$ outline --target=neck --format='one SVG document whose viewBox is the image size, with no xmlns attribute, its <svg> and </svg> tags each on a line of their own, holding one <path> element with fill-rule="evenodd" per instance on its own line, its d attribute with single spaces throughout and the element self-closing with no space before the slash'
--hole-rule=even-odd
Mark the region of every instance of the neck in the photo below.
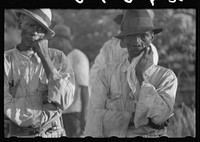
<svg viewBox="0 0 200 142">
<path fill-rule="evenodd" d="M 26 44 L 21 43 L 17 45 L 17 49 L 20 51 L 26 51 L 31 50 L 31 47 L 29 46 L 24 45 Z"/>
</svg>

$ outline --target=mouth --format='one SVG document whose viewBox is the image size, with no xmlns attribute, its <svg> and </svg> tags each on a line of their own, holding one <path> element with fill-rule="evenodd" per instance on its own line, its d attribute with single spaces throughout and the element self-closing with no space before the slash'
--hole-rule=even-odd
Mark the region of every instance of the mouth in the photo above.
<svg viewBox="0 0 200 142">
<path fill-rule="evenodd" d="M 36 41 L 40 39 L 40 36 L 36 35 L 32 36 L 31 37 L 32 41 Z"/>
<path fill-rule="evenodd" d="M 128 49 L 131 54 L 133 55 L 131 56 L 135 56 L 134 57 L 139 55 L 146 49 L 140 45 L 132 45 L 134 46 L 129 46 L 129 49 Z"/>
<path fill-rule="evenodd" d="M 134 50 L 134 52 L 140 52 L 144 50 L 146 48 L 144 46 L 140 45 L 133 45 L 129 46 L 129 49 Z"/>
</svg>

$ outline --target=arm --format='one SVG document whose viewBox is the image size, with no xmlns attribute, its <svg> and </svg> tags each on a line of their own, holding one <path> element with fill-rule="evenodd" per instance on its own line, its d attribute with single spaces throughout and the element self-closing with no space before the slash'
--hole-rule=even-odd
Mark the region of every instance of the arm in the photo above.
<svg viewBox="0 0 200 142">
<path fill-rule="evenodd" d="M 54 68 L 52 72 L 55 74 L 50 73 L 48 80 L 47 89 L 48 87 L 47 99 L 49 103 L 43 104 L 43 109 L 42 118 L 41 120 L 42 124 L 46 124 L 46 122 L 47 122 L 58 115 L 61 115 L 62 111 L 66 109 L 72 104 L 74 95 L 75 87 L 74 73 L 72 68 L 63 52 L 50 52 L 50 56 L 54 58 L 53 66 L 54 65 L 55 67 L 56 65 L 58 69 Z"/>
<path fill-rule="evenodd" d="M 85 120 L 89 97 L 88 91 L 89 73 L 89 61 L 87 57 L 84 53 L 77 50 L 74 50 L 73 55 L 74 58 L 72 63 L 75 74 L 77 87 L 76 92 L 77 90 L 78 95 L 80 95 L 81 107 L 81 128 L 82 126 L 81 130 L 83 131 L 85 126 Z"/>
<path fill-rule="evenodd" d="M 73 98 L 75 86 L 74 85 L 74 74 L 73 70 L 66 57 L 64 54 L 65 53 L 60 52 L 60 53 L 55 50 L 51 50 L 52 52 L 54 51 L 55 53 L 51 53 L 49 48 L 48 50 L 48 40 L 44 39 L 42 39 L 33 43 L 33 45 L 32 45 L 34 50 L 40 58 L 46 75 L 48 79 L 48 101 L 56 103 L 57 106 L 62 110 L 66 109 L 67 108 L 71 105 Z M 60 57 L 57 62 L 53 64 L 53 61 L 52 63 L 51 58 L 57 59 L 55 58 L 57 58 Z M 60 67 L 57 67 L 58 69 L 56 69 L 55 65 Z M 53 54 L 55 55 L 50 55 Z"/>
<path fill-rule="evenodd" d="M 81 89 L 80 93 L 81 91 L 81 116 L 82 126 L 82 130 L 84 130 L 86 119 L 87 109 L 89 97 L 88 91 L 88 87 L 84 86 L 80 86 L 80 91 Z"/>
<path fill-rule="evenodd" d="M 142 125 L 146 125 L 148 122 L 148 118 L 151 118 L 152 122 L 159 125 L 166 121 L 172 114 L 175 101 L 175 99 L 177 88 L 177 79 L 174 73 L 170 70 L 167 70 L 161 78 L 160 81 L 158 88 L 156 88 L 147 81 L 148 80 L 142 82 L 141 90 L 139 96 L 138 102 L 136 108 L 134 122 L 137 128 L 138 127 Z"/>
<path fill-rule="evenodd" d="M 119 136 L 117 137 L 124 136 L 125 136 L 130 119 L 131 115 L 127 112 L 126 111 L 108 110 L 106 107 L 106 102 L 108 98 L 107 95 L 109 92 L 109 87 L 110 85 L 108 81 L 110 76 L 107 71 L 103 68 L 98 71 L 97 76 L 95 79 L 94 84 L 92 88 L 92 93 L 89 102 L 88 110 L 87 115 L 85 131 L 85 136 L 100 137 Z"/>
<path fill-rule="evenodd" d="M 56 65 L 57 63 L 57 70 L 54 66 L 54 68 L 52 71 L 53 73 L 49 75 L 48 82 L 48 95 L 47 97 L 49 102 L 52 102 L 56 104 L 61 110 L 65 110 L 66 109 L 72 104 L 74 95 L 75 87 L 75 81 L 74 72 L 66 57 L 63 52 L 58 53 L 54 54 L 54 57 L 60 57 L 59 61 L 58 61 L 54 63 Z"/>
</svg>

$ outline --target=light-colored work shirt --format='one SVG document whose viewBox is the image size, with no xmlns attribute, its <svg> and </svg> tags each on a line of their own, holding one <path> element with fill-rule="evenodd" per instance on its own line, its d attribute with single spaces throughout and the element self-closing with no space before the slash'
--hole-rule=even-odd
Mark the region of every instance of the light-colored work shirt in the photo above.
<svg viewBox="0 0 200 142">
<path fill-rule="evenodd" d="M 77 49 L 73 49 L 68 55 L 67 53 L 67 58 L 73 69 L 75 74 L 75 84 L 76 84 L 74 100 L 72 104 L 69 108 L 64 111 L 64 115 L 66 113 L 77 112 L 81 112 L 81 93 L 80 86 L 84 86 L 88 87 L 89 77 L 89 61 L 87 57 L 81 50 Z"/>
<path fill-rule="evenodd" d="M 126 48 L 121 48 L 120 43 L 120 39 L 113 37 L 113 38 L 107 41 L 100 50 L 100 51 L 96 58 L 95 59 L 94 63 L 91 68 L 90 70 L 89 87 L 89 96 L 91 93 L 91 88 L 94 83 L 93 80 L 95 79 L 97 71 L 101 68 L 105 66 L 106 64 L 113 63 L 120 63 L 127 59 L 128 55 L 128 52 Z M 151 45 L 153 53 L 153 60 L 154 64 L 158 65 L 159 56 L 158 58 L 158 53 L 156 48 L 151 42 Z"/>
<path fill-rule="evenodd" d="M 55 68 L 53 68 L 54 76 L 50 74 L 49 78 L 47 78 L 42 64 L 40 59 L 37 54 L 38 53 L 33 54 L 33 51 L 27 52 L 21 52 L 15 48 L 4 52 L 4 114 L 12 121 L 18 125 L 23 127 L 34 126 L 40 126 L 52 118 L 58 111 L 48 109 L 43 105 L 42 100 L 42 93 L 48 90 L 48 98 L 49 102 L 53 102 L 57 104 L 62 110 L 68 108 L 71 104 L 73 100 L 74 93 L 75 87 L 74 78 L 74 74 L 73 70 L 69 64 L 64 53 L 58 50 L 54 49 L 49 49 L 49 54 L 52 62 Z M 16 88 L 14 93 L 10 93 L 12 88 Z"/>
<path fill-rule="evenodd" d="M 126 59 L 124 62 L 107 64 L 102 68 L 97 71 L 97 74 L 92 87 L 91 94 L 89 102 L 88 111 L 86 121 L 85 136 L 100 137 L 108 137 L 112 136 L 123 137 L 130 137 L 150 135 L 162 135 L 166 133 L 166 129 L 158 130 L 146 126 L 148 123 L 148 117 L 152 119 L 155 124 L 160 124 L 164 122 L 172 115 L 173 111 L 173 107 L 175 102 L 175 98 L 177 89 L 177 79 L 175 75 L 172 70 L 159 66 L 154 64 L 147 69 L 143 74 L 144 78 L 142 85 L 136 84 L 136 89 L 135 93 L 132 93 L 127 81 L 127 70 L 130 65 L 129 61 Z"/>
</svg>

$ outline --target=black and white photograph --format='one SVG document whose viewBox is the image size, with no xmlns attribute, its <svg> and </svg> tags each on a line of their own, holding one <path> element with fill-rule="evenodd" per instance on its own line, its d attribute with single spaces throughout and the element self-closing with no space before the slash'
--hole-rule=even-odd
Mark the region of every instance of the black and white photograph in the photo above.
<svg viewBox="0 0 200 142">
<path fill-rule="evenodd" d="M 14 137 L 21 138 L 33 138 L 37 137 L 48 138 L 85 138 L 89 137 L 98 138 L 108 138 L 112 137 L 123 138 L 133 138 L 137 137 L 148 138 L 159 138 L 163 137 L 172 138 L 196 137 L 196 92 L 196 26 L 197 12 L 195 8 L 166 8 L 154 9 L 152 5 L 152 8 L 116 8 L 100 9 L 44 8 L 32 9 L 20 8 L 4 9 L 4 138 L 10 138 Z"/>
</svg>

